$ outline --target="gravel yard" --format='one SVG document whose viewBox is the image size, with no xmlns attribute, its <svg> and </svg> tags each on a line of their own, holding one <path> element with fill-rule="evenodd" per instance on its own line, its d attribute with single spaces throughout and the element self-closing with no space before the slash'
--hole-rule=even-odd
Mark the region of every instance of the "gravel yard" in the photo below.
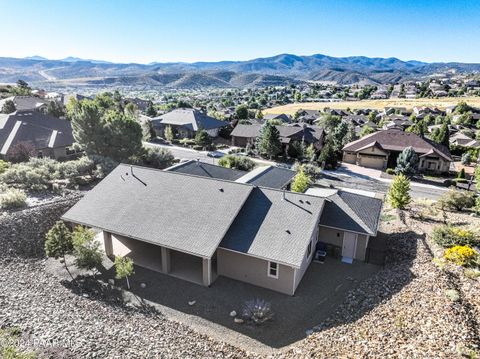
<svg viewBox="0 0 480 359">
<path fill-rule="evenodd" d="M 433 255 L 441 250 L 430 243 L 428 234 L 439 219 L 435 217 L 429 221 L 420 221 L 406 216 L 404 224 L 393 211 L 382 224 L 389 251 L 386 266 L 350 291 L 342 304 L 326 319 L 313 328 L 313 333 L 274 356 L 283 357 L 329 357 L 356 358 L 360 357 L 449 358 L 459 358 L 471 353 L 479 343 L 478 326 L 480 306 L 479 302 L 480 292 L 479 279 L 466 278 L 462 269 L 451 266 L 441 268 L 432 262 Z M 53 224 L 56 216 L 65 210 L 65 206 L 54 210 L 48 206 L 39 213 L 28 210 L 0 217 L 0 327 L 19 327 L 22 331 L 22 347 L 38 350 L 40 357 L 67 358 L 243 357 L 257 357 L 261 355 L 245 351 L 241 345 L 234 346 L 200 333 L 183 323 L 173 321 L 150 307 L 137 308 L 124 303 L 121 292 L 105 293 L 100 287 L 88 293 L 66 281 L 61 281 L 44 269 L 46 262 L 35 243 L 40 232 Z M 466 214 L 448 213 L 451 221 L 480 227 L 480 220 Z M 454 301 L 445 294 L 447 289 L 456 289 L 460 294 L 460 299 Z"/>
</svg>

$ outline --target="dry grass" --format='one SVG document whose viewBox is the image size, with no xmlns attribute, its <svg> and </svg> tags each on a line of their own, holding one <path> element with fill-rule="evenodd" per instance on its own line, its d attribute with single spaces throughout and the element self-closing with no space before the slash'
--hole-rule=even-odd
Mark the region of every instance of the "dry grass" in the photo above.
<svg viewBox="0 0 480 359">
<path fill-rule="evenodd" d="M 421 106 L 436 107 L 442 109 L 449 106 L 455 105 L 460 101 L 465 101 L 470 105 L 476 107 L 480 107 L 480 97 L 469 96 L 471 97 L 451 98 L 447 98 L 431 99 L 427 98 L 415 99 L 397 99 L 375 100 L 352 101 L 332 102 L 320 102 L 298 103 L 270 108 L 263 111 L 264 113 L 281 114 L 279 113 L 291 114 L 293 115 L 298 109 L 313 110 L 322 110 L 327 107 L 334 109 L 344 110 L 348 108 L 353 109 L 363 109 L 367 108 L 380 110 L 386 107 L 405 107 L 410 109 L 416 106 Z"/>
</svg>

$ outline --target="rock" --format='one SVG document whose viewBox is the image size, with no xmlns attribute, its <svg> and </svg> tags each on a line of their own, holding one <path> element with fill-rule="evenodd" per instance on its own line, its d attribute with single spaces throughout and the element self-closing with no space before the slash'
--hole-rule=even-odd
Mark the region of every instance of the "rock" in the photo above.
<svg viewBox="0 0 480 359">
<path fill-rule="evenodd" d="M 240 318 L 234 318 L 234 322 L 238 324 L 240 324 L 244 323 L 244 320 Z"/>
<path fill-rule="evenodd" d="M 190 306 L 192 306 L 196 304 L 196 302 L 194 299 L 193 301 L 189 301 L 188 304 Z"/>
<path fill-rule="evenodd" d="M 146 284 L 145 283 L 141 283 L 140 286 L 142 288 L 146 288 Z"/>
<path fill-rule="evenodd" d="M 232 317 L 236 317 L 237 313 L 234 309 L 233 311 L 231 311 L 229 315 Z"/>
</svg>

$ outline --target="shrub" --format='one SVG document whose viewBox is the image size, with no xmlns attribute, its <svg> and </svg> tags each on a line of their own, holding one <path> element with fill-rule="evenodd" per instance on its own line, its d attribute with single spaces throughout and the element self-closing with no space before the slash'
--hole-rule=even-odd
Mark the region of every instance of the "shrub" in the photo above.
<svg viewBox="0 0 480 359">
<path fill-rule="evenodd" d="M 0 160 L 0 174 L 1 174 L 7 170 L 9 168 L 10 164 L 10 163 L 6 161 Z"/>
<path fill-rule="evenodd" d="M 11 188 L 0 194 L 0 209 L 7 209 L 20 208 L 25 206 L 27 197 L 23 190 Z"/>
<path fill-rule="evenodd" d="M 466 179 L 466 177 L 465 168 L 462 168 L 458 173 L 457 178 L 460 179 Z"/>
<path fill-rule="evenodd" d="M 461 163 L 464 165 L 470 165 L 471 161 L 472 161 L 471 154 L 467 152 L 463 154 L 462 153 L 461 159 Z"/>
<path fill-rule="evenodd" d="M 35 156 L 36 152 L 35 148 L 33 144 L 29 142 L 19 142 L 8 149 L 7 155 L 7 159 L 11 162 L 15 163 L 24 162 L 28 161 L 31 158 Z"/>
<path fill-rule="evenodd" d="M 291 185 L 291 189 L 293 192 L 297 192 L 302 193 L 306 191 L 310 185 L 311 181 L 310 176 L 306 175 L 302 168 L 295 176 Z"/>
<path fill-rule="evenodd" d="M 386 171 L 387 174 L 391 175 L 395 175 L 395 170 L 391 168 L 387 168 Z"/>
<path fill-rule="evenodd" d="M 249 320 L 258 325 L 259 325 L 273 318 L 273 313 L 271 309 L 270 303 L 260 299 L 254 299 L 249 301 L 245 302 L 243 310 L 243 315 L 245 319 Z"/>
<path fill-rule="evenodd" d="M 74 231 L 72 234 L 72 239 L 74 251 L 75 261 L 75 265 L 79 268 L 83 269 L 90 270 L 94 269 L 102 263 L 102 255 L 100 251 L 100 243 L 95 240 L 95 233 L 90 229 L 80 226 L 74 229 Z"/>
<path fill-rule="evenodd" d="M 466 191 L 450 190 L 441 197 L 438 202 L 441 207 L 447 209 L 460 211 L 466 208 L 470 208 L 474 206 L 475 202 L 474 193 Z"/>
<path fill-rule="evenodd" d="M 433 240 L 438 244 L 446 248 L 455 246 L 459 245 L 462 246 L 475 246 L 480 244 L 479 240 L 473 231 L 449 225 L 442 225 L 434 228 L 432 235 Z"/>
<path fill-rule="evenodd" d="M 241 170 L 246 171 L 251 171 L 255 166 L 255 162 L 249 158 L 248 157 L 228 155 L 221 158 L 218 163 L 220 166 L 228 168 Z"/>
<path fill-rule="evenodd" d="M 152 148 L 148 148 L 144 156 L 144 161 L 146 165 L 154 168 L 163 169 L 168 167 L 172 165 L 174 161 L 174 157 L 172 153 L 168 150 L 164 148 L 154 147 Z"/>
<path fill-rule="evenodd" d="M 93 173 L 96 178 L 100 178 L 100 179 L 105 177 L 118 166 L 118 162 L 108 157 L 93 155 L 88 157 L 94 161 L 96 167 Z"/>
<path fill-rule="evenodd" d="M 444 258 L 458 265 L 463 266 L 469 266 L 473 264 L 477 258 L 478 254 L 475 250 L 468 246 L 456 246 L 449 248 L 445 251 Z"/>
</svg>

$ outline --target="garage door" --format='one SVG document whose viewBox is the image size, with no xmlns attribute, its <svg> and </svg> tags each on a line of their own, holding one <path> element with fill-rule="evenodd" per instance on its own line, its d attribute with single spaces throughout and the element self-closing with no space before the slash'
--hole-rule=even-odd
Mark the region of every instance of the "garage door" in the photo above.
<svg viewBox="0 0 480 359">
<path fill-rule="evenodd" d="M 384 157 L 368 156 L 361 156 L 359 160 L 360 165 L 365 167 L 379 169 L 383 169 L 384 167 Z"/>
</svg>

